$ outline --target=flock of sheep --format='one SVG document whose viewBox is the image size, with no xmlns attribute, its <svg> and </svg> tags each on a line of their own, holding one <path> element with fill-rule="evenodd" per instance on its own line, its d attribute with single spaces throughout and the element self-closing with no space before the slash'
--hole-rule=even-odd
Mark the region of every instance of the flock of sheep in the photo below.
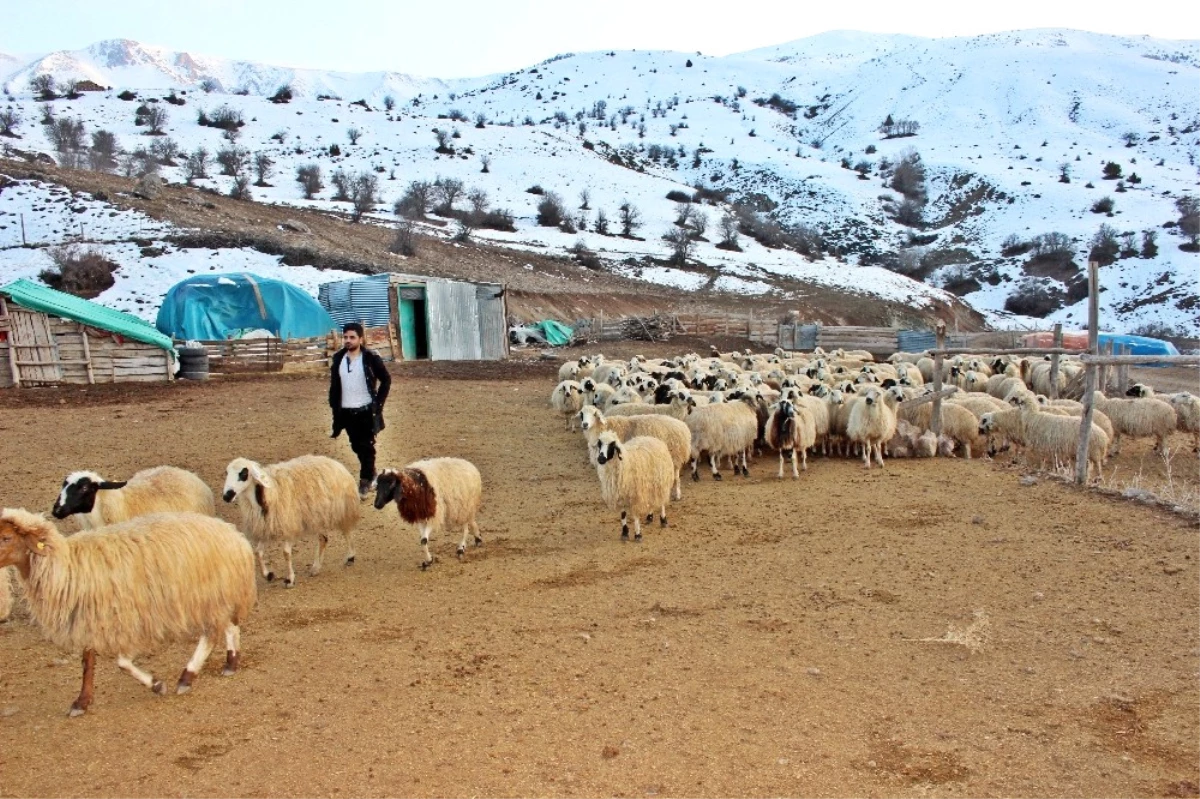
<svg viewBox="0 0 1200 799">
<path fill-rule="evenodd" d="M 944 361 L 942 380 L 957 391 L 943 401 L 941 435 L 930 430 L 935 360 L 923 354 L 898 353 L 882 363 L 865 351 L 751 353 L 714 351 L 706 358 L 693 353 L 670 359 L 617 361 L 597 354 L 562 364 L 549 404 L 565 417 L 568 430 L 582 429 L 606 504 L 621 514 L 622 538 L 628 538 L 631 517 L 637 539 L 641 538 L 641 517 L 657 513 L 665 527 L 670 494 L 680 499 L 680 472 L 687 463 L 696 481 L 700 459 L 706 456 L 714 479 L 721 480 L 720 466 L 727 458 L 735 473 L 747 476 L 750 456 L 771 449 L 779 454 L 779 479 L 788 463 L 794 480 L 807 465 L 807 453 L 861 455 L 865 467 L 884 466 L 884 457 L 989 456 L 1008 449 L 1032 464 L 1059 466 L 1075 459 L 1082 423 L 1083 366 L 1077 359 L 1063 358 L 1053 387 L 1049 360 L 1010 356 L 956 357 Z M 1168 436 L 1178 430 L 1191 434 L 1194 448 L 1200 452 L 1200 398 L 1186 392 L 1158 397 L 1148 385 L 1136 384 L 1120 399 L 1097 392 L 1087 459 L 1098 475 L 1108 455 L 1119 450 L 1121 436 L 1154 438 L 1157 452 L 1164 450 Z"/>
<path fill-rule="evenodd" d="M 225 676 L 236 673 L 240 659 L 240 626 L 256 603 L 255 557 L 266 581 L 276 577 L 267 564 L 267 545 L 281 544 L 286 560 L 285 587 L 296 585 L 291 549 L 299 539 L 316 537 L 316 551 L 309 574 L 320 572 L 329 533 L 340 530 L 347 542 L 346 565 L 355 562 L 352 534 L 361 516 L 358 482 L 341 463 L 323 456 L 309 455 L 267 466 L 240 457 L 228 464 L 222 498 L 237 505 L 241 529 L 216 518 L 213 491 L 194 473 L 168 466 L 147 469 L 117 483 L 92 472 L 74 472 L 65 478 L 51 514 L 60 520 L 76 516 L 82 532 L 65 537 L 51 519 L 22 509 L 0 509 L 0 622 L 9 616 L 14 601 L 8 567 L 15 568 L 30 615 L 54 644 L 83 654 L 83 688 L 69 710 L 71 717 L 84 713 L 92 702 L 96 655 L 115 658 L 119 667 L 156 693 L 167 693 L 164 683 L 136 666 L 133 658 L 173 641 L 198 640 L 195 651 L 176 683 L 176 693 L 187 693 L 217 643 L 225 639 Z M 377 481 L 375 508 L 395 502 L 403 520 L 417 527 L 424 552 L 423 569 L 432 564 L 427 542 L 433 533 L 463 529 L 458 555 L 464 555 L 468 531 L 482 544 L 475 518 L 482 501 L 482 485 L 477 467 L 456 457 L 419 460 L 399 470 L 383 470 Z"/>
<path fill-rule="evenodd" d="M 1082 394 L 1079 363 L 1064 359 L 1056 392 L 1051 391 L 1048 362 L 1007 356 L 951 359 L 944 364 L 943 380 L 960 391 L 944 401 L 942 434 L 930 431 L 932 403 L 919 401 L 933 379 L 933 360 L 900 353 L 881 364 L 862 351 L 796 353 L 777 350 L 772 354 L 738 352 L 623 362 L 592 355 L 563 365 L 550 401 L 571 429 L 582 430 L 605 503 L 621 514 L 621 537 L 641 540 L 643 519 L 668 524 L 668 505 L 682 496 L 681 475 L 686 466 L 697 481 L 702 456 L 718 481 L 726 460 L 737 474 L 749 476 L 749 457 L 770 448 L 779 454 L 778 478 L 807 469 L 807 453 L 860 454 L 867 469 L 889 457 L 976 456 L 1014 448 L 1032 462 L 1064 463 L 1074 459 L 1083 409 L 1077 399 L 1047 399 L 1047 395 Z M 187 692 L 218 642 L 225 640 L 225 675 L 236 673 L 241 656 L 240 627 L 258 598 L 254 562 L 267 582 L 276 578 L 267 563 L 267 546 L 280 544 L 286 559 L 285 587 L 296 585 L 291 548 L 302 538 L 316 538 L 316 550 L 309 574 L 319 573 L 330 533 L 337 529 L 347 541 L 346 565 L 356 560 L 352 535 L 362 511 L 356 480 L 340 462 L 309 454 L 269 466 L 239 457 L 227 466 L 222 498 L 238 507 L 239 527 L 216 518 L 213 492 L 197 475 L 168 465 L 140 471 L 126 481 L 112 482 L 93 472 L 74 472 L 65 479 L 51 513 L 59 521 L 75 515 L 82 531 L 65 537 L 51 519 L 20 509 L 0 509 L 0 621 L 8 617 L 14 600 L 8 572 L 15 571 L 30 615 L 55 645 L 83 653 L 83 685 L 69 715 L 83 714 L 92 702 L 96 655 L 115 658 L 120 668 L 159 694 L 166 685 L 136 666 L 133 659 L 171 641 L 197 640 L 196 650 L 177 681 L 176 693 Z M 432 458 L 379 473 L 374 508 L 394 502 L 403 521 L 418 527 L 423 569 L 433 564 L 428 538 L 437 533 L 462 531 L 457 553 L 464 556 L 469 538 L 483 544 L 476 518 L 482 502 L 482 482 L 476 466 L 458 458 Z M 1160 397 L 1139 383 L 1120 399 L 1096 393 L 1089 463 L 1098 470 L 1123 437 L 1153 437 L 1160 450 L 1175 430 L 1187 431 L 1200 451 L 1200 398 L 1184 393 Z"/>
</svg>

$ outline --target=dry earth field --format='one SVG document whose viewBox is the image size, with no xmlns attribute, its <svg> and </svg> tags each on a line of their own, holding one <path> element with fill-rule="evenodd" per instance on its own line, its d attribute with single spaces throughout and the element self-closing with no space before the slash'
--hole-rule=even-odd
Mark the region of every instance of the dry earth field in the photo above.
<svg viewBox="0 0 1200 799">
<path fill-rule="evenodd" d="M 423 574 L 415 534 L 392 509 L 364 511 L 355 566 L 342 569 L 336 537 L 325 572 L 291 590 L 262 582 L 258 608 L 244 627 L 244 669 L 224 679 L 215 655 L 188 696 L 155 697 L 107 661 L 97 672 L 97 702 L 84 718 L 64 716 L 79 687 L 78 660 L 46 643 L 22 609 L 0 632 L 0 796 L 426 796 L 819 796 L 1196 796 L 1200 791 L 1200 554 L 1194 520 L 1043 479 L 1026 487 L 1014 466 L 977 460 L 897 461 L 867 474 L 856 461 L 814 458 L 799 481 L 776 481 L 774 458 L 759 458 L 747 479 L 686 483 L 667 530 L 649 529 L 642 544 L 621 543 L 615 517 L 602 508 L 582 444 L 547 407 L 555 365 L 516 363 L 400 366 L 381 446 L 381 465 L 397 465 L 425 455 L 459 455 L 476 462 L 485 478 L 484 545 L 457 561 L 452 540 L 434 541 L 438 562 Z M 353 462 L 346 441 L 330 441 L 322 377 L 305 375 L 147 388 L 6 392 L 0 400 L 0 504 L 48 510 L 64 473 L 88 466 L 115 478 L 160 462 L 185 466 L 219 487 L 227 460 L 242 454 L 268 463 L 311 451 Z M 183 643 L 143 659 L 156 676 L 175 678 L 193 648 Z M 1139 441 L 1116 462 L 1120 468 L 1153 470 L 1158 460 Z M 1197 486 L 1197 459 L 1188 452 L 1175 460 L 1172 479 Z"/>
</svg>

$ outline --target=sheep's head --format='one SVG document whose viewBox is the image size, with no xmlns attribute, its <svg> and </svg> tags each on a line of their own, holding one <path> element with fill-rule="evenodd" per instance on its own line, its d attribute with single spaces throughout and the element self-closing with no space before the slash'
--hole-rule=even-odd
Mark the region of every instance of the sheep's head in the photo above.
<svg viewBox="0 0 1200 799">
<path fill-rule="evenodd" d="M 594 392 L 596 387 L 596 383 L 592 377 L 588 377 L 581 383 L 581 387 L 583 391 L 588 392 Z"/>
<path fill-rule="evenodd" d="M 54 524 L 39 514 L 34 514 L 22 509 L 0 508 L 0 568 L 15 565 L 27 576 L 26 568 L 30 557 L 45 554 L 53 548 L 56 529 Z"/>
<path fill-rule="evenodd" d="M 123 488 L 127 482 L 108 482 L 95 472 L 79 471 L 70 474 L 64 479 L 59 495 L 53 506 L 52 513 L 55 518 L 64 519 L 71 515 L 81 513 L 90 513 L 94 508 L 97 493 L 102 490 L 111 490 Z"/>
<path fill-rule="evenodd" d="M 885 399 L 890 398 L 889 405 L 893 406 L 893 407 L 901 402 L 905 401 L 906 397 L 901 387 L 894 385 L 885 389 Z"/>
<path fill-rule="evenodd" d="M 623 453 L 622 446 L 616 435 L 610 432 L 602 433 L 596 444 L 597 450 L 597 461 L 601 466 L 612 460 L 619 460 L 623 458 Z"/>
<path fill-rule="evenodd" d="M 995 428 L 995 420 L 993 411 L 982 415 L 979 423 L 978 432 L 982 435 L 989 435 Z"/>
<path fill-rule="evenodd" d="M 589 430 L 593 426 L 598 425 L 603 423 L 603 416 L 599 410 L 593 406 L 589 406 L 582 409 L 579 415 L 581 429 L 585 431 Z"/>
<path fill-rule="evenodd" d="M 881 402 L 882 398 L 880 391 L 873 387 L 869 388 L 863 396 L 863 400 L 867 406 L 872 406 Z"/>
<path fill-rule="evenodd" d="M 260 464 L 244 458 L 233 459 L 227 467 L 224 489 L 222 496 L 225 502 L 232 502 L 249 488 L 254 487 L 256 499 L 263 508 L 263 489 L 270 487 L 270 479 L 263 470 Z"/>
<path fill-rule="evenodd" d="M 420 469 L 406 468 L 401 470 L 385 469 L 377 477 L 374 507 L 379 510 L 392 501 L 396 502 L 401 518 L 409 524 L 434 518 L 437 511 L 437 494 L 427 477 Z"/>
<path fill-rule="evenodd" d="M 1141 383 L 1134 383 L 1126 392 L 1126 396 L 1138 398 L 1153 396 L 1153 390 Z"/>
<path fill-rule="evenodd" d="M 396 499 L 399 488 L 399 475 L 394 469 L 383 469 L 376 478 L 376 496 L 373 504 L 376 509 L 381 509 L 390 502 Z"/>
</svg>

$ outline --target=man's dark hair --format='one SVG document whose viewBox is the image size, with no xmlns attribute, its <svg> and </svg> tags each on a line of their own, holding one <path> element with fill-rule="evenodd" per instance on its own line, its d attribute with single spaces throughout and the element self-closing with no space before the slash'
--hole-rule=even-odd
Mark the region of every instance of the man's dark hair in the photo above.
<svg viewBox="0 0 1200 799">
<path fill-rule="evenodd" d="M 365 337 L 364 329 L 362 324 L 358 322 L 348 322 L 343 327 L 343 333 L 354 331 L 361 339 Z"/>
</svg>

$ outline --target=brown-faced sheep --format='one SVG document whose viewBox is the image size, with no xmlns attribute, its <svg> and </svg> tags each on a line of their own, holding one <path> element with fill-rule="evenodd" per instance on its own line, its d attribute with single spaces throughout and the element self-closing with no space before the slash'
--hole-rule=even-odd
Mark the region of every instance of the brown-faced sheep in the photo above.
<svg viewBox="0 0 1200 799">
<path fill-rule="evenodd" d="M 635 529 L 634 541 L 641 541 L 641 516 L 646 515 L 650 522 L 655 511 L 659 513 L 661 526 L 666 527 L 668 523 L 666 509 L 669 502 L 672 485 L 679 471 L 674 467 L 667 445 L 657 438 L 642 435 L 621 443 L 613 432 L 605 432 L 597 439 L 597 471 L 602 497 L 611 509 L 621 511 L 622 541 L 629 538 L 628 520 L 632 516 Z"/>
<path fill-rule="evenodd" d="M 160 466 L 137 472 L 126 481 L 108 481 L 95 472 L 78 471 L 66 476 L 52 511 L 54 517 L 60 520 L 77 514 L 81 529 L 93 529 L 153 513 L 168 512 L 193 512 L 211 516 L 215 514 L 213 492 L 201 479 L 191 472 L 171 466 Z"/>
<path fill-rule="evenodd" d="M 480 546 L 482 542 L 476 517 L 482 504 L 482 481 L 478 469 L 471 462 L 457 458 L 443 457 L 415 461 L 399 470 L 385 469 L 378 478 L 375 508 L 380 509 L 394 500 L 403 521 L 417 526 L 423 551 L 422 569 L 427 569 L 433 562 L 428 545 L 431 534 L 462 529 L 463 535 L 456 551 L 459 558 L 465 554 L 468 534 L 473 532 L 475 545 Z"/>
<path fill-rule="evenodd" d="M 93 678 L 96 655 L 115 656 L 119 667 L 157 693 L 166 693 L 163 683 L 134 665 L 133 658 L 169 642 L 199 638 L 197 648 L 177 682 L 176 693 L 185 693 L 211 653 L 214 641 L 224 637 L 226 648 L 225 675 L 236 672 L 240 657 L 240 626 L 256 602 L 253 554 L 245 538 L 231 525 L 213 517 L 191 513 L 154 514 L 64 538 L 50 520 L 17 508 L 0 510 L 0 567 L 15 565 L 22 581 L 31 615 L 52 643 L 66 650 L 83 652 L 83 688 L 69 711 L 71 716 L 83 714 L 94 700 Z"/>
<path fill-rule="evenodd" d="M 265 551 L 268 544 L 277 541 L 281 542 L 286 558 L 288 576 L 284 580 L 285 587 L 295 587 L 295 574 L 292 559 L 292 546 L 298 540 L 309 535 L 317 536 L 317 549 L 310 571 L 312 577 L 320 572 L 329 532 L 339 530 L 347 541 L 346 566 L 356 561 L 352 533 L 360 517 L 360 501 L 357 482 L 343 464 L 325 456 L 307 455 L 265 467 L 245 458 L 237 458 L 227 466 L 223 497 L 226 502 L 236 502 L 241 518 L 241 529 L 254 543 L 262 575 L 269 581 L 275 578 L 274 572 L 268 570 Z"/>
</svg>

